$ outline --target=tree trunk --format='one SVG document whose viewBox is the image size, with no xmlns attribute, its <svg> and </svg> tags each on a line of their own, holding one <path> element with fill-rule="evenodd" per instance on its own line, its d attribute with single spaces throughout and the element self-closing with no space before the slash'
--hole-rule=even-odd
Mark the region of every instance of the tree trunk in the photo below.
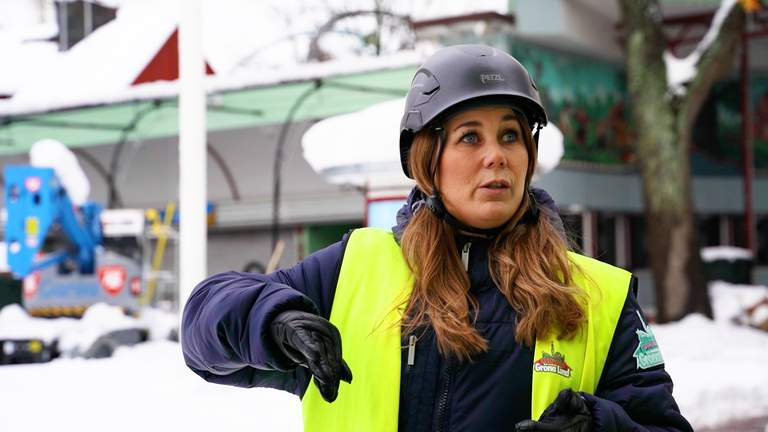
<svg viewBox="0 0 768 432">
<path fill-rule="evenodd" d="M 666 47 L 666 41 L 662 32 L 661 10 L 657 0 L 619 0 L 625 30 L 628 88 L 631 99 L 632 116 L 637 135 L 636 147 L 641 171 L 648 236 L 649 256 L 655 284 L 657 304 L 657 321 L 662 322 L 678 319 L 689 313 L 696 312 L 712 316 L 699 249 L 693 206 L 689 156 L 692 124 L 714 82 L 721 77 L 733 63 L 733 54 L 743 26 L 743 13 L 737 8 L 733 9 L 724 23 L 718 37 L 703 54 L 698 64 L 698 74 L 691 81 L 685 94 L 675 95 L 669 91 L 663 54 Z"/>
</svg>

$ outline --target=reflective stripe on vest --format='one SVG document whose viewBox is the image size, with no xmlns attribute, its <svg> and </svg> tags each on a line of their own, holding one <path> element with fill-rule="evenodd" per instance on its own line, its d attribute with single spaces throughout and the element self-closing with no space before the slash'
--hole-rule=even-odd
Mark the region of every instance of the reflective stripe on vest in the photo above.
<svg viewBox="0 0 768 432">
<path fill-rule="evenodd" d="M 368 431 L 397 432 L 401 360 L 400 320 L 413 286 L 413 277 L 391 232 L 373 228 L 362 228 L 354 231 L 348 240 L 336 289 L 330 319 L 339 329 L 343 343 L 343 356 L 353 372 L 353 384 L 341 382 L 337 400 L 329 404 L 322 399 L 315 385 L 311 382 L 303 398 L 304 430 L 308 432 L 323 431 Z M 594 394 L 628 290 L 631 274 L 623 270 L 577 254 L 569 253 L 569 259 L 584 272 L 573 271 L 574 282 L 589 292 L 588 322 L 573 339 L 567 341 L 554 338 L 536 339 L 533 368 L 532 417 L 536 420 L 562 389 L 569 388 Z"/>
</svg>

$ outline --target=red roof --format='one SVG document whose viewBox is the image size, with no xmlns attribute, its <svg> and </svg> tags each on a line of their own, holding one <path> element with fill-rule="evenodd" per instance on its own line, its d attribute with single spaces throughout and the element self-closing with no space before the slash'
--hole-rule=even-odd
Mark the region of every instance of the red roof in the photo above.
<svg viewBox="0 0 768 432">
<path fill-rule="evenodd" d="M 163 80 L 168 81 L 173 81 L 179 78 L 178 36 L 178 28 L 170 36 L 160 49 L 130 85 L 135 85 Z M 205 65 L 207 75 L 214 75 L 214 72 L 206 60 Z"/>
</svg>

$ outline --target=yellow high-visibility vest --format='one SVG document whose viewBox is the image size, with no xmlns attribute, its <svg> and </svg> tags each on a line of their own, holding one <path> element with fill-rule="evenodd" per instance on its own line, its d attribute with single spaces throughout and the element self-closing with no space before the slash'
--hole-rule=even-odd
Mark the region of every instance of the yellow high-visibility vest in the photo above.
<svg viewBox="0 0 768 432">
<path fill-rule="evenodd" d="M 401 344 L 400 320 L 413 286 L 414 278 L 391 231 L 372 228 L 354 230 L 348 241 L 335 293 L 330 320 L 341 332 L 343 356 L 355 376 L 351 385 L 341 381 L 337 400 L 331 404 L 323 400 L 315 385 L 311 382 L 302 400 L 305 432 L 338 432 L 365 431 L 396 432 L 398 427 L 398 413 L 400 392 Z M 537 338 L 534 350 L 533 381 L 531 400 L 531 418 L 536 420 L 562 389 L 568 388 L 593 394 L 599 381 L 617 323 L 627 295 L 631 274 L 623 270 L 581 255 L 569 252 L 574 282 L 588 293 L 587 321 L 572 340 L 562 340 L 552 337 Z"/>
</svg>

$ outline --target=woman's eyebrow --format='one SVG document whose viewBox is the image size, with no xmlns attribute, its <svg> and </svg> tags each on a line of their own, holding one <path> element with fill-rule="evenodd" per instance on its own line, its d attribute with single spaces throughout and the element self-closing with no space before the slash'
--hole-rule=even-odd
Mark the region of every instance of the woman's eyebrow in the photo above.
<svg viewBox="0 0 768 432">
<path fill-rule="evenodd" d="M 453 129 L 453 131 L 455 131 L 463 127 L 477 126 L 481 126 L 483 124 L 480 122 L 475 120 L 471 120 L 460 124 Z M 504 122 L 508 121 L 517 120 L 517 117 L 513 114 L 507 114 L 502 117 L 501 121 Z"/>
<path fill-rule="evenodd" d="M 457 126 L 452 130 L 455 131 L 463 127 L 476 126 L 481 126 L 481 123 L 478 121 L 469 121 L 462 123 Z"/>
<path fill-rule="evenodd" d="M 517 116 L 516 116 L 513 114 L 507 114 L 502 118 L 502 122 L 503 121 L 517 120 Z"/>
</svg>

